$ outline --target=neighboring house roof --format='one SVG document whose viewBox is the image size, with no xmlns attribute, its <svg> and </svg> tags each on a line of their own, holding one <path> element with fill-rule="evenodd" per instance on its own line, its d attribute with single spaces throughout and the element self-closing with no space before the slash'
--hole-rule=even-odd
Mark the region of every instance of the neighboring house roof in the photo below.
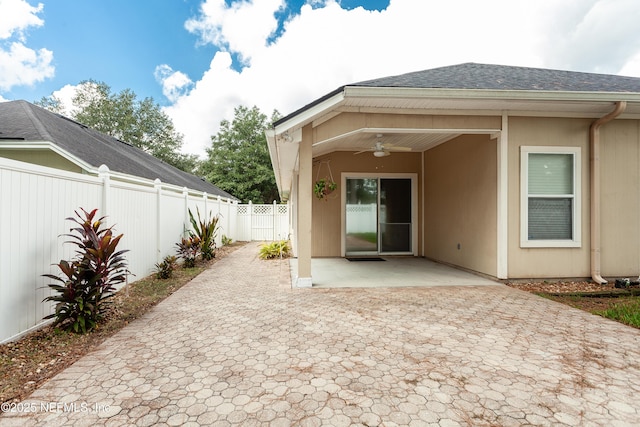
<svg viewBox="0 0 640 427">
<path fill-rule="evenodd" d="M 0 141 L 11 141 L 15 145 L 16 140 L 26 145 L 30 142 L 50 142 L 72 156 L 97 170 L 103 164 L 107 165 L 111 171 L 152 180 L 159 179 L 165 183 L 236 200 L 238 199 L 207 181 L 192 174 L 182 171 L 127 143 L 92 129 L 80 123 L 22 100 L 0 103 Z"/>
</svg>

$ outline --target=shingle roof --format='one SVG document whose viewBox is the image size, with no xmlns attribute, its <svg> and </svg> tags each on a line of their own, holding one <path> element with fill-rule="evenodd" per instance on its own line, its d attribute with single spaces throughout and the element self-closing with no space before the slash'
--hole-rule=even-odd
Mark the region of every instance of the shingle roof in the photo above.
<svg viewBox="0 0 640 427">
<path fill-rule="evenodd" d="M 158 177 L 162 182 L 237 200 L 238 199 L 207 181 L 192 174 L 180 170 L 129 144 L 107 135 L 103 134 L 77 122 L 22 100 L 0 103 L 0 140 L 48 141 L 97 169 L 100 165 L 105 164 L 112 171 L 154 180 Z"/>
<path fill-rule="evenodd" d="M 601 74 L 524 67 L 471 63 L 465 63 L 457 65 L 448 66 L 375 79 L 344 85 L 299 109 L 275 122 L 274 125 L 278 125 L 336 95 L 348 87 L 410 88 L 433 89 L 528 91 L 589 92 L 640 93 L 640 78 Z"/>
<path fill-rule="evenodd" d="M 560 91 L 571 92 L 575 91 L 588 92 L 640 92 L 640 78 L 627 77 L 621 76 L 557 70 L 472 63 L 461 64 L 414 72 L 355 83 L 346 86 L 385 87 L 427 88 L 505 90 Z"/>
</svg>

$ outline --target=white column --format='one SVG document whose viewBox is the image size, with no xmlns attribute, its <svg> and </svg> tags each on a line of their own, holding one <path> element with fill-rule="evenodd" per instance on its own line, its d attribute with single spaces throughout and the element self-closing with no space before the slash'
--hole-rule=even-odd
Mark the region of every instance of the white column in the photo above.
<svg viewBox="0 0 640 427">
<path fill-rule="evenodd" d="M 506 113 L 502 117 L 502 129 L 497 138 L 497 239 L 497 267 L 496 276 L 500 279 L 508 279 L 508 159 L 508 117 Z"/>
<path fill-rule="evenodd" d="M 297 230 L 298 256 L 298 271 L 296 282 L 296 287 L 312 287 L 312 281 L 311 263 L 312 243 L 312 203 L 313 199 L 312 190 L 312 137 L 311 126 L 306 126 L 302 132 L 302 140 L 299 146 L 299 166 L 298 189 L 298 213 Z"/>
</svg>

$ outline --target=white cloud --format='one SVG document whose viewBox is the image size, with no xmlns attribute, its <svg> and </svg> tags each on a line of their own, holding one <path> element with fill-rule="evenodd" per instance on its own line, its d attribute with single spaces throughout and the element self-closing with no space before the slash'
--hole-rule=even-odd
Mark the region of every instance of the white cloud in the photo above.
<svg viewBox="0 0 640 427">
<path fill-rule="evenodd" d="M 163 93 L 170 101 L 174 102 L 178 100 L 181 96 L 186 94 L 193 84 L 190 78 L 186 74 L 179 71 L 175 71 L 168 65 L 164 64 L 156 67 L 154 75 L 157 81 L 162 85 Z"/>
<path fill-rule="evenodd" d="M 635 0 L 574 0 L 569 4 L 552 0 L 492 0 L 478 1 L 392 0 L 384 11 L 368 11 L 362 8 L 344 10 L 333 0 L 303 6 L 301 12 L 286 22 L 280 38 L 266 44 L 275 29 L 274 13 L 282 6 L 283 0 L 245 0 L 228 7 L 224 0 L 207 0 L 202 5 L 200 16 L 187 22 L 186 28 L 220 49 L 212 60 L 210 68 L 192 87 L 165 110 L 173 119 L 177 129 L 185 135 L 185 151 L 202 155 L 223 119 L 233 119 L 233 108 L 239 105 L 257 106 L 269 116 L 274 108 L 287 114 L 344 84 L 413 71 L 467 62 L 477 62 L 538 67 L 553 66 L 563 59 L 568 61 L 560 68 L 595 72 L 610 68 L 638 70 L 640 59 L 633 55 L 640 50 L 637 44 L 638 37 L 632 28 L 639 20 Z M 231 53 L 245 60 L 241 71 L 233 68 Z M 594 44 L 599 51 L 589 50 Z"/>
<path fill-rule="evenodd" d="M 42 11 L 43 7 L 41 3 L 34 7 L 29 4 L 24 0 L 0 0 L 0 15 L 3 19 L 0 19 L 0 39 L 7 39 L 11 37 L 15 34 L 23 40 L 23 31 L 32 26 L 38 27 L 43 25 L 44 21 L 36 15 Z"/>
<path fill-rule="evenodd" d="M 203 43 L 210 43 L 216 46 L 227 47 L 230 51 L 239 53 L 243 61 L 248 64 L 254 53 L 265 47 L 266 40 L 277 28 L 278 23 L 274 15 L 276 11 L 284 6 L 284 0 L 242 0 L 229 6 L 225 5 L 225 0 L 205 0 L 201 7 L 201 14 L 198 18 L 188 20 L 185 25 L 186 30 L 200 35 Z"/>
<path fill-rule="evenodd" d="M 573 0 L 560 3 L 554 13 L 547 22 L 545 48 L 546 65 L 553 68 L 615 74 L 621 70 L 635 53 L 640 50 L 640 33 L 637 26 L 640 21 L 640 9 L 636 0 Z"/>
<path fill-rule="evenodd" d="M 29 85 L 54 76 L 54 68 L 51 64 L 53 56 L 52 52 L 46 49 L 41 49 L 37 51 L 33 50 L 18 42 L 13 42 L 7 51 L 0 48 L 0 90 L 7 90 L 14 86 L 21 85 Z"/>
<path fill-rule="evenodd" d="M 68 84 L 58 90 L 53 92 L 52 96 L 60 101 L 62 108 L 61 114 L 62 114 L 68 117 L 72 117 L 77 109 L 73 104 L 72 100 L 76 96 L 78 89 L 79 85 L 72 85 Z"/>
<path fill-rule="evenodd" d="M 25 31 L 31 27 L 41 27 L 45 22 L 36 15 L 43 10 L 43 5 L 32 6 L 23 0 L 0 0 L 0 40 L 0 67 L 0 90 L 6 90 L 19 85 L 30 85 L 54 76 L 54 68 L 52 64 L 53 56 L 52 52 L 46 49 L 33 50 L 25 45 Z"/>
</svg>

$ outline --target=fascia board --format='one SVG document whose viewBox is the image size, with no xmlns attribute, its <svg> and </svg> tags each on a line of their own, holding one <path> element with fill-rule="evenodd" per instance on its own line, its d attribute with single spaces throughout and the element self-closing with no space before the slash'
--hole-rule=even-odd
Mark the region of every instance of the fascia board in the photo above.
<svg viewBox="0 0 640 427">
<path fill-rule="evenodd" d="M 541 91 L 507 90 L 461 89 L 415 88 L 346 86 L 344 90 L 344 98 L 359 97 L 402 98 L 431 98 L 464 99 L 519 100 L 558 101 L 609 102 L 621 100 L 633 102 L 640 102 L 640 93 L 634 92 L 591 92 L 569 91 Z"/>
<path fill-rule="evenodd" d="M 333 96 L 301 112 L 297 115 L 284 122 L 279 124 L 273 128 L 275 134 L 277 135 L 289 130 L 301 128 L 340 104 L 345 98 L 344 92 L 339 92 Z"/>
<path fill-rule="evenodd" d="M 282 182 L 280 164 L 280 160 L 278 154 L 278 150 L 275 130 L 271 129 L 266 129 L 265 134 L 267 141 L 268 148 L 271 161 L 274 172 L 277 187 L 279 192 L 282 198 L 283 187 L 282 189 Z"/>
</svg>

